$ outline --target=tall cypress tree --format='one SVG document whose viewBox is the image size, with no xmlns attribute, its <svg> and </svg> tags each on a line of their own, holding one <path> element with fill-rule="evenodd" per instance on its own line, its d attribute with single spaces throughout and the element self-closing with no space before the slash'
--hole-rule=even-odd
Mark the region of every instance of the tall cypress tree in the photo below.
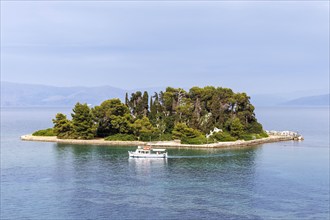
<svg viewBox="0 0 330 220">
<path fill-rule="evenodd" d="M 144 91 L 142 98 L 142 100 L 143 112 L 140 112 L 144 115 L 142 116 L 147 116 L 149 112 L 148 100 L 149 100 L 148 92 L 146 91 Z"/>
<path fill-rule="evenodd" d="M 125 100 L 125 105 L 128 106 L 129 104 L 128 93 L 126 91 Z"/>
<path fill-rule="evenodd" d="M 152 96 L 150 99 L 149 110 L 150 112 L 153 106 L 153 101 Z"/>
</svg>

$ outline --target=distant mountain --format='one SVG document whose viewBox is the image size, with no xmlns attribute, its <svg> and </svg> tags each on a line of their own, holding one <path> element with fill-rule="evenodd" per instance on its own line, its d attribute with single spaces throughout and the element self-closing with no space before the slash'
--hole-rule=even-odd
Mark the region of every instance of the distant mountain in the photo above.
<svg viewBox="0 0 330 220">
<path fill-rule="evenodd" d="M 326 95 L 311 96 L 303 97 L 295 99 L 282 103 L 282 105 L 299 106 L 329 106 L 330 104 L 329 105 L 330 94 L 324 94 Z"/>
<path fill-rule="evenodd" d="M 90 87 L 61 87 L 32 84 L 26 84 L 7 82 L 1 82 L 1 107 L 73 107 L 77 102 L 86 103 L 93 105 L 98 105 L 105 100 L 113 98 L 118 98 L 124 101 L 126 91 L 129 95 L 132 93 L 138 91 L 147 91 L 150 96 L 154 95 L 154 92 L 164 91 L 166 87 L 140 88 L 129 90 L 108 86 Z M 256 106 L 266 106 L 287 105 L 329 105 L 329 94 L 325 95 L 318 95 L 320 91 L 300 91 L 295 93 L 271 94 L 251 94 L 251 103 Z M 310 94 L 315 96 L 304 97 L 304 94 Z M 188 91 L 190 88 L 183 88 Z M 298 97 L 302 97 L 304 98 L 297 98 Z"/>
<path fill-rule="evenodd" d="M 1 82 L 1 107 L 73 107 L 77 102 L 86 103 L 93 105 L 98 105 L 105 100 L 113 98 L 119 98 L 124 101 L 126 92 L 131 93 L 139 90 L 127 90 L 109 86 L 91 87 L 60 87 L 40 85 L 25 84 L 6 82 Z M 164 88 L 143 88 L 139 91 L 148 91 L 149 95 L 153 95 L 155 91 L 163 90 Z"/>
<path fill-rule="evenodd" d="M 290 102 L 300 98 L 313 97 L 323 96 L 323 94 L 327 94 L 328 92 L 328 88 L 324 88 L 322 89 L 311 89 L 296 91 L 278 93 L 274 94 L 270 93 L 266 94 L 252 94 L 250 95 L 251 99 L 251 103 L 256 106 L 270 106 L 287 105 L 291 105 Z M 295 105 L 297 104 L 292 104 Z"/>
</svg>

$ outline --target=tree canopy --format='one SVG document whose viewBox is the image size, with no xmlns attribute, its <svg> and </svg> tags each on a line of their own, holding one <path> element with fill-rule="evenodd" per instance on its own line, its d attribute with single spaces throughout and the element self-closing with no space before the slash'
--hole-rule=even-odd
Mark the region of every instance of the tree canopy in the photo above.
<svg viewBox="0 0 330 220">
<path fill-rule="evenodd" d="M 93 139 L 95 136 L 95 128 L 93 120 L 93 116 L 91 110 L 88 106 L 87 104 L 83 104 L 77 103 L 75 106 L 71 115 L 72 117 L 72 125 L 74 137 L 78 139 Z"/>
<path fill-rule="evenodd" d="M 115 134 L 120 133 L 131 133 L 131 125 L 133 118 L 129 110 L 128 106 L 124 104 L 118 99 L 105 100 L 107 101 L 102 102 L 100 106 L 96 106 L 91 110 L 94 116 L 94 120 L 97 125 L 96 134 L 99 137 L 104 137 Z"/>
<path fill-rule="evenodd" d="M 140 137 L 145 139 L 147 134 L 154 137 L 161 137 L 162 135 L 169 134 L 175 139 L 189 139 L 203 137 L 215 128 L 221 129 L 224 133 L 220 135 L 213 135 L 215 140 L 227 139 L 229 140 L 242 138 L 250 134 L 263 134 L 263 129 L 261 124 L 257 121 L 254 111 L 254 107 L 250 102 L 250 97 L 245 93 L 234 93 L 231 89 L 219 87 L 208 86 L 203 88 L 197 87 L 192 87 L 188 92 L 181 88 L 176 88 L 168 87 L 165 91 L 161 91 L 150 96 L 147 91 L 142 92 L 138 91 L 129 96 L 126 92 L 124 104 L 118 99 L 110 99 L 103 102 L 98 106 L 91 108 L 86 104 L 77 103 L 73 110 L 71 121 L 67 119 L 65 115 L 58 113 L 53 121 L 55 134 L 61 138 L 72 137 L 70 138 L 90 139 L 96 137 L 107 137 L 121 134 L 132 135 L 139 139 Z"/>
</svg>

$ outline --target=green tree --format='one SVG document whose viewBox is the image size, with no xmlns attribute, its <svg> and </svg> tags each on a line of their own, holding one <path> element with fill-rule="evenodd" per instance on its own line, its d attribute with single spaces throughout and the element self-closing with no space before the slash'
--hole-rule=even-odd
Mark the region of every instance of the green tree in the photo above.
<svg viewBox="0 0 330 220">
<path fill-rule="evenodd" d="M 75 106 L 71 115 L 72 117 L 72 122 L 74 134 L 75 138 L 80 139 L 93 139 L 95 135 L 95 128 L 93 120 L 93 118 L 91 110 L 88 106 L 87 104 L 81 104 L 78 102 Z"/>
<path fill-rule="evenodd" d="M 147 116 L 149 112 L 149 108 L 148 104 L 149 96 L 147 91 L 144 91 L 142 98 L 142 107 L 143 109 L 142 116 L 145 117 Z"/>
<path fill-rule="evenodd" d="M 231 136 L 238 138 L 242 135 L 244 131 L 243 130 L 243 126 L 240 120 L 238 120 L 240 119 L 236 117 L 233 119 L 228 121 L 227 124 L 227 129 L 229 132 Z"/>
<path fill-rule="evenodd" d="M 131 133 L 132 129 L 131 128 L 131 116 L 127 114 L 123 116 L 110 115 L 109 117 L 110 123 L 110 135 L 119 133 L 124 134 L 126 134 Z"/>
<path fill-rule="evenodd" d="M 138 118 L 140 119 L 143 117 L 148 115 L 149 109 L 148 103 L 149 97 L 147 92 L 145 90 L 142 96 L 141 90 L 136 92 L 131 94 L 131 96 L 128 102 L 128 105 L 131 113 L 134 118 Z"/>
<path fill-rule="evenodd" d="M 98 137 L 104 137 L 115 134 L 120 133 L 131 133 L 131 124 L 133 119 L 130 113 L 129 108 L 118 99 L 110 99 L 102 102 L 100 106 L 95 106 L 92 110 L 94 117 L 94 119 L 97 125 L 97 130 L 96 132 Z"/>
<path fill-rule="evenodd" d="M 61 113 L 57 113 L 55 117 L 56 118 L 52 120 L 54 125 L 54 129 L 53 129 L 56 136 L 61 139 L 69 138 L 73 138 L 73 127 L 71 121 L 67 119 L 66 115 L 65 115 Z"/>
<path fill-rule="evenodd" d="M 126 91 L 125 98 L 125 105 L 128 106 L 129 104 L 128 93 Z"/>
<path fill-rule="evenodd" d="M 142 134 L 150 134 L 156 131 L 157 130 L 153 127 L 148 118 L 144 116 L 142 119 L 138 119 L 134 122 L 132 126 L 134 134 L 138 137 Z"/>
<path fill-rule="evenodd" d="M 194 138 L 202 135 L 202 133 L 197 130 L 193 129 L 194 128 L 190 128 L 184 123 L 177 123 L 174 127 L 174 128 L 172 132 L 172 137 L 175 139 L 179 139 L 181 140 L 187 138 Z"/>
<path fill-rule="evenodd" d="M 216 132 L 218 133 L 214 133 L 210 138 L 211 140 L 213 139 L 215 141 L 220 142 L 229 141 L 233 141 L 237 140 L 236 138 L 232 137 L 229 133 L 225 132 Z"/>
<path fill-rule="evenodd" d="M 247 127 L 247 133 L 256 134 L 263 134 L 264 132 L 262 125 L 255 120 L 255 121 L 250 122 Z"/>
</svg>

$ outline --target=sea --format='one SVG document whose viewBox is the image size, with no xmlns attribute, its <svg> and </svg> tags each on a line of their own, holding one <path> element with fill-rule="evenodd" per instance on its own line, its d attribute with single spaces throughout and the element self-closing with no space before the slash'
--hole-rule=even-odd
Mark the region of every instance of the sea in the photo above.
<svg viewBox="0 0 330 220">
<path fill-rule="evenodd" d="M 21 141 L 20 136 L 41 129 L 52 127 L 52 119 L 58 111 L 70 115 L 71 109 L 64 108 L 1 108 L 1 211 L 0 219 L 55 219 L 219 219 L 329 219 L 329 107 L 256 107 L 256 116 L 266 130 L 288 130 L 298 132 L 305 137 L 304 141 L 290 141 L 264 144 L 251 147 L 235 149 L 169 149 L 169 159 L 128 159 L 128 151 L 137 147 L 78 145 Z"/>
</svg>

